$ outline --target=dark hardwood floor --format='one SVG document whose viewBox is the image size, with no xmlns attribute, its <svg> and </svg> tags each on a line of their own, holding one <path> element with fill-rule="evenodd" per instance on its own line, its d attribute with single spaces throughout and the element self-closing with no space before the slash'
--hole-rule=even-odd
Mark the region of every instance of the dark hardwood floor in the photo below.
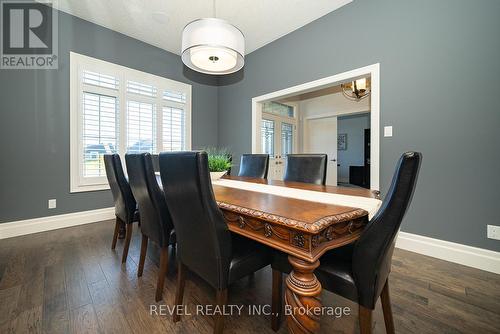
<svg viewBox="0 0 500 334">
<path fill-rule="evenodd" d="M 143 277 L 137 279 L 137 266 L 140 248 L 140 235 L 135 227 L 127 263 L 121 266 L 121 251 L 124 243 L 120 240 L 115 251 L 110 250 L 114 222 L 108 221 L 14 238 L 0 240 L 0 333 L 166 333 L 212 333 L 213 317 L 206 315 L 183 316 L 181 322 L 174 324 L 169 316 L 150 315 L 150 305 L 172 304 L 176 277 L 175 253 L 171 252 L 169 258 L 169 268 L 164 291 L 164 301 L 154 303 L 157 269 L 154 248 L 148 254 Z M 500 333 L 500 276 L 401 250 L 396 250 L 390 280 L 390 290 L 397 333 Z M 229 291 L 229 304 L 246 305 L 241 316 L 226 317 L 225 333 L 273 333 L 270 327 L 270 315 L 248 316 L 248 305 L 270 305 L 271 295 L 271 270 L 266 268 L 232 286 Z M 321 323 L 323 333 L 358 333 L 357 307 L 354 303 L 325 291 L 321 297 L 324 305 L 350 307 L 353 314 L 339 318 L 323 316 Z M 215 304 L 215 293 L 207 284 L 190 274 L 186 285 L 184 303 L 190 312 L 195 313 L 196 305 Z M 374 333 L 385 333 L 380 301 L 374 313 Z M 284 322 L 279 333 L 287 333 Z"/>
</svg>

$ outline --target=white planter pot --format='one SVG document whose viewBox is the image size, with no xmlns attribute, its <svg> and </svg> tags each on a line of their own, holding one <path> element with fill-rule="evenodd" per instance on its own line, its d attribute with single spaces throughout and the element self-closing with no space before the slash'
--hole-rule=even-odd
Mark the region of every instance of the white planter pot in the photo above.
<svg viewBox="0 0 500 334">
<path fill-rule="evenodd" d="M 218 180 L 228 172 L 226 171 L 222 171 L 224 172 L 210 172 L 210 176 L 212 181 L 214 181 Z"/>
</svg>

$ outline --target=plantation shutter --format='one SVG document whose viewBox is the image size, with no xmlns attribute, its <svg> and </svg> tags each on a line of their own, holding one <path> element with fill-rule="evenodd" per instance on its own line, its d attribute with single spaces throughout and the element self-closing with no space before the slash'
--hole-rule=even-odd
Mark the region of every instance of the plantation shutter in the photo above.
<svg viewBox="0 0 500 334">
<path fill-rule="evenodd" d="M 162 119 L 163 127 L 162 131 L 163 135 L 162 137 L 163 147 L 163 151 L 178 151 L 185 150 L 185 113 L 183 109 L 172 107 L 163 107 L 163 121 Z"/>
<path fill-rule="evenodd" d="M 117 153 L 118 147 L 118 101 L 117 97 L 119 85 L 118 78 L 109 75 L 88 71 L 83 71 L 82 76 L 82 99 L 81 128 L 82 158 L 80 162 L 81 177 L 86 178 L 102 177 L 106 175 L 104 165 L 103 154 Z"/>
<path fill-rule="evenodd" d="M 157 131 L 156 112 L 156 104 L 157 89 L 155 86 L 133 81 L 127 81 L 127 153 L 140 153 L 142 152 L 157 153 L 157 140 L 156 135 Z"/>
</svg>

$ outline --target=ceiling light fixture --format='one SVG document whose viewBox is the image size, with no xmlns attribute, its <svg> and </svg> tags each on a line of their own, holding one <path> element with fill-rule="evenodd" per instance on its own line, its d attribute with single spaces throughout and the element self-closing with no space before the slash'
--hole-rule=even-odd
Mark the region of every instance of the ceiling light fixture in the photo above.
<svg viewBox="0 0 500 334">
<path fill-rule="evenodd" d="M 371 91 L 370 86 L 371 83 L 369 78 L 360 78 L 362 79 L 355 80 L 349 83 L 345 84 L 341 84 L 342 92 L 345 97 L 351 100 L 355 101 L 359 101 L 369 96 Z"/>
<path fill-rule="evenodd" d="M 202 73 L 219 75 L 233 73 L 241 69 L 244 65 L 245 42 L 243 33 L 233 25 L 224 20 L 216 18 L 216 5 L 214 0 L 213 5 L 213 9 L 214 17 L 199 19 L 191 22 L 184 27 L 182 37 L 182 50 L 181 57 L 184 64 L 194 70 Z"/>
</svg>

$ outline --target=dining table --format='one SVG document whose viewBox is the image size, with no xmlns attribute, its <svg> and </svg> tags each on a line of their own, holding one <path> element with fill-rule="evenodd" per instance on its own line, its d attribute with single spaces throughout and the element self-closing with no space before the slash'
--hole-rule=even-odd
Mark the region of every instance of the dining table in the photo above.
<svg viewBox="0 0 500 334">
<path fill-rule="evenodd" d="M 212 181 L 213 193 L 230 231 L 287 254 L 292 270 L 285 279 L 285 292 L 286 316 L 288 328 L 291 333 L 314 333 L 320 330 L 320 317 L 316 311 L 321 309 L 320 295 L 322 288 L 313 271 L 320 265 L 321 256 L 329 250 L 355 242 L 360 236 L 369 220 L 380 206 L 379 192 L 362 188 L 340 187 L 233 176 L 224 176 L 221 180 Z"/>
</svg>

